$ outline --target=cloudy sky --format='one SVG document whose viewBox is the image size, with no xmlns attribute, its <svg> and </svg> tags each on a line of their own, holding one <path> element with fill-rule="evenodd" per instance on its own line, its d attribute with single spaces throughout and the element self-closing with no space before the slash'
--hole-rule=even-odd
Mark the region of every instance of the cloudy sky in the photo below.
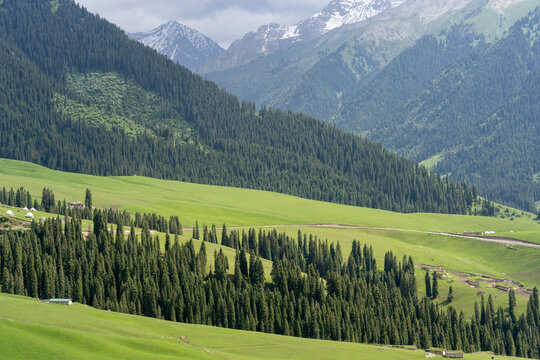
<svg viewBox="0 0 540 360">
<path fill-rule="evenodd" d="M 92 12 L 97 13 L 129 32 L 147 31 L 169 20 L 175 20 L 194 28 L 215 40 L 222 46 L 227 48 L 231 42 L 242 37 L 247 32 L 256 30 L 260 25 L 276 22 L 282 24 L 293 24 L 302 19 L 320 11 L 330 0 L 151 0 L 76 0 Z"/>
</svg>

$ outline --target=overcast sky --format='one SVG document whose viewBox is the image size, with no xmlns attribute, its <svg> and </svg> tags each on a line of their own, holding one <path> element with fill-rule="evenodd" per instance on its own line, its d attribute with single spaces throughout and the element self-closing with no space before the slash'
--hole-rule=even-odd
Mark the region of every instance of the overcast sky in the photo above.
<svg viewBox="0 0 540 360">
<path fill-rule="evenodd" d="M 256 30 L 260 25 L 275 22 L 281 24 L 293 24 L 304 18 L 319 12 L 331 0 L 151 0 L 75 0 L 90 11 L 98 14 L 121 27 L 128 32 L 136 32 L 149 30 L 169 20 L 176 20 L 201 32 L 210 37 L 226 49 L 231 42 L 242 37 L 247 32 Z"/>
</svg>

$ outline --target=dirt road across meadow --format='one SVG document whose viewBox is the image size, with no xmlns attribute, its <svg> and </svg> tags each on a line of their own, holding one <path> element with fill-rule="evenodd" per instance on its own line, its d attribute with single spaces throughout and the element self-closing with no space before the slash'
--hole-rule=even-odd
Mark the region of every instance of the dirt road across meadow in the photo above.
<svg viewBox="0 0 540 360">
<path fill-rule="evenodd" d="M 408 232 L 428 234 L 460 238 L 480 241 L 498 243 L 507 246 L 519 246 L 540 249 L 540 244 L 535 243 L 522 240 L 498 237 L 490 237 L 466 235 L 445 232 L 427 231 L 395 228 L 389 227 L 380 227 L 358 226 L 350 225 L 328 224 L 303 224 L 299 225 L 273 225 L 259 226 L 237 227 L 228 227 L 228 229 L 238 229 L 261 228 L 272 228 L 295 227 L 318 227 L 325 228 L 348 229 L 362 229 L 381 230 L 403 232 Z M 186 230 L 192 230 L 192 228 L 186 228 Z"/>
</svg>

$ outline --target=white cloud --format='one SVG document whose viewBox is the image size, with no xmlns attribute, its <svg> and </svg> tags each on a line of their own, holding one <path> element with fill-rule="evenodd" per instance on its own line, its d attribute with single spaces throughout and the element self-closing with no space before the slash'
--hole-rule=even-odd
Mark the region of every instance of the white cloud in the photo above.
<svg viewBox="0 0 540 360">
<path fill-rule="evenodd" d="M 240 38 L 248 32 L 256 30 L 259 26 L 274 22 L 282 24 L 292 24 L 319 11 L 327 4 L 329 0 L 199 0 L 154 0 L 150 3 L 146 0 L 78 0 L 81 5 L 86 7 L 90 11 L 96 13 L 114 23 L 128 32 L 146 31 L 159 25 L 169 20 L 175 20 L 194 28 L 213 39 L 225 48 L 232 42 Z"/>
</svg>

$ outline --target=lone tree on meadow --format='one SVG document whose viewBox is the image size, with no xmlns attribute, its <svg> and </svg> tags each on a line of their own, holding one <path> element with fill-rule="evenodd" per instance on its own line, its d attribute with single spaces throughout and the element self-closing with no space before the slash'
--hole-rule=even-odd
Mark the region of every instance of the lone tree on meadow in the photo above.
<svg viewBox="0 0 540 360">
<path fill-rule="evenodd" d="M 453 301 L 454 297 L 454 295 L 453 290 L 451 285 L 449 288 L 448 296 L 447 297 L 447 302 L 450 303 Z"/>
</svg>

